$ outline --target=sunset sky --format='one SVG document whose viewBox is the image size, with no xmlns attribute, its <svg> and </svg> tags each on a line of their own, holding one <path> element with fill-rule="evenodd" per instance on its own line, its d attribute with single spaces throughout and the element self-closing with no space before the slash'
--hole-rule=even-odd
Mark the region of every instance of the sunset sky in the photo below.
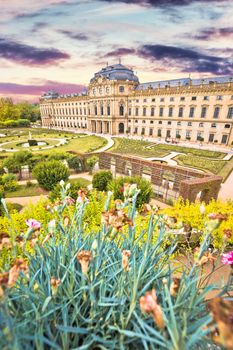
<svg viewBox="0 0 233 350">
<path fill-rule="evenodd" d="M 94 73 L 107 64 L 118 63 L 120 57 L 123 64 L 133 68 L 142 82 L 189 77 L 197 78 L 205 76 L 228 75 L 233 76 L 233 0 L 227 0 L 108 0 L 41 0 L 37 1 L 27 0 L 0 0 L 1 9 L 0 24 L 0 96 L 11 96 L 15 101 L 22 100 L 37 101 L 39 96 L 44 92 L 50 89 L 54 89 L 61 93 L 80 92 L 83 86 L 88 84 Z"/>
</svg>

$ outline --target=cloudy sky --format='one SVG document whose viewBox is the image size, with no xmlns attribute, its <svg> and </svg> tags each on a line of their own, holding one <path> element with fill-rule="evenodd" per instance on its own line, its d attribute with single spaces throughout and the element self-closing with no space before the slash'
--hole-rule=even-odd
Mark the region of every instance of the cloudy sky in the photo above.
<svg viewBox="0 0 233 350">
<path fill-rule="evenodd" d="M 0 24 L 0 96 L 10 96 L 17 100 L 23 99 L 32 101 L 36 101 L 41 94 L 51 88 L 61 93 L 79 92 L 83 86 L 88 84 L 94 73 L 107 64 L 117 63 L 121 57 L 122 63 L 133 68 L 139 77 L 141 82 L 188 77 L 191 73 L 191 77 L 233 75 L 233 0 L 92 0 L 41 0 L 37 1 L 27 0 L 0 0 L 1 9 Z"/>
</svg>

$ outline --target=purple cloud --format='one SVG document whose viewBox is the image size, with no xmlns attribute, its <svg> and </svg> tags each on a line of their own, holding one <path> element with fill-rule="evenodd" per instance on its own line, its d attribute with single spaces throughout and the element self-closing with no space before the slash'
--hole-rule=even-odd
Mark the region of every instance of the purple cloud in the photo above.
<svg viewBox="0 0 233 350">
<path fill-rule="evenodd" d="M 109 52 L 103 56 L 105 57 L 103 58 L 112 57 L 119 57 L 128 55 L 133 54 L 135 54 L 136 50 L 135 49 L 125 48 L 118 48 L 114 50 Z"/>
<path fill-rule="evenodd" d="M 11 83 L 1 83 L 0 81 L 0 94 L 13 95 L 31 95 L 35 96 L 36 95 L 40 96 L 45 92 L 49 90 L 55 90 L 60 93 L 70 94 L 71 93 L 78 93 L 84 90 L 86 86 L 79 84 L 72 84 L 47 80 L 49 81 L 45 81 L 39 85 L 29 84 L 28 85 Z"/>
<path fill-rule="evenodd" d="M 233 75 L 233 68 L 231 63 L 228 58 L 208 55 L 190 49 L 171 46 L 159 45 L 143 45 L 137 52 L 139 56 L 154 61 L 161 61 L 165 64 L 171 64 L 176 66 L 180 68 L 184 72 L 193 72 L 210 73 L 218 75 Z"/>
<path fill-rule="evenodd" d="M 118 2 L 129 4 L 135 4 L 143 6 L 166 7 L 186 6 L 187 6 L 194 3 L 207 3 L 207 4 L 211 2 L 214 3 L 226 2 L 230 2 L 232 0 L 98 0 L 101 1 L 113 3 L 120 3 Z"/>
<path fill-rule="evenodd" d="M 233 34 L 233 27 L 223 28 L 218 28 L 210 27 L 212 28 L 208 28 L 201 31 L 196 35 L 192 36 L 193 39 L 202 40 L 207 40 L 219 38 L 224 38 L 231 37 Z M 186 35 L 190 37 L 190 35 L 188 34 Z"/>
<path fill-rule="evenodd" d="M 147 59 L 154 63 L 162 64 L 162 68 L 154 67 L 153 71 L 160 71 L 167 67 L 173 66 L 182 72 L 190 72 L 209 73 L 217 75 L 233 75 L 233 68 L 229 58 L 213 55 L 208 55 L 191 49 L 172 46 L 147 44 L 149 45 L 143 45 L 137 49 L 121 47 L 109 52 L 103 56 L 104 58 L 111 57 L 117 57 L 129 55 L 133 55 L 134 54 L 145 59 Z"/>
<path fill-rule="evenodd" d="M 87 34 L 80 32 L 74 32 L 67 30 L 59 30 L 59 32 L 63 34 L 72 39 L 83 41 L 87 41 L 89 40 L 89 36 Z"/>
<path fill-rule="evenodd" d="M 50 65 L 57 64 L 57 62 L 65 59 L 69 59 L 70 55 L 59 50 L 51 48 L 46 49 L 40 48 L 10 40 L 4 38 L 0 38 L 0 58 L 3 58 L 7 60 L 13 61 L 17 63 L 24 64 L 39 66 L 44 65 Z"/>
</svg>

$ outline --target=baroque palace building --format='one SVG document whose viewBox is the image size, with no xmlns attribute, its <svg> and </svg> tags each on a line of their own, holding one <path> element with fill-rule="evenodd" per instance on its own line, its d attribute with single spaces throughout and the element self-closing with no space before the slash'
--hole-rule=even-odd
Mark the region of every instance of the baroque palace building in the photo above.
<svg viewBox="0 0 233 350">
<path fill-rule="evenodd" d="M 232 77 L 214 77 L 202 79 L 194 79 L 188 78 L 145 83 L 140 84 L 138 78 L 132 70 L 119 63 L 115 65 L 105 67 L 95 74 L 86 90 L 79 94 L 60 95 L 52 90 L 40 97 L 40 108 L 43 127 L 76 130 L 82 132 L 88 131 L 94 133 L 117 135 L 122 134 L 137 135 L 174 142 L 178 140 L 189 140 L 193 142 L 200 142 L 213 143 L 225 145 L 231 145 L 233 141 L 233 82 Z"/>
</svg>

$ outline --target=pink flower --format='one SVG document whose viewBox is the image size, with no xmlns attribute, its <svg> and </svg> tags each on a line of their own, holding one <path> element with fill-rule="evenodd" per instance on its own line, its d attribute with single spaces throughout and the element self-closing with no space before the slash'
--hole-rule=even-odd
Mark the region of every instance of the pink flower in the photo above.
<svg viewBox="0 0 233 350">
<path fill-rule="evenodd" d="M 226 265 L 233 265 L 233 251 L 230 252 L 222 255 L 222 263 Z"/>
<path fill-rule="evenodd" d="M 37 221 L 34 219 L 30 219 L 26 220 L 26 225 L 30 227 L 29 228 L 37 230 L 41 228 L 41 223 Z"/>
<path fill-rule="evenodd" d="M 66 197 L 65 201 L 66 199 L 66 204 L 69 205 L 75 204 L 73 203 L 75 202 L 74 199 L 71 197 Z"/>
</svg>

